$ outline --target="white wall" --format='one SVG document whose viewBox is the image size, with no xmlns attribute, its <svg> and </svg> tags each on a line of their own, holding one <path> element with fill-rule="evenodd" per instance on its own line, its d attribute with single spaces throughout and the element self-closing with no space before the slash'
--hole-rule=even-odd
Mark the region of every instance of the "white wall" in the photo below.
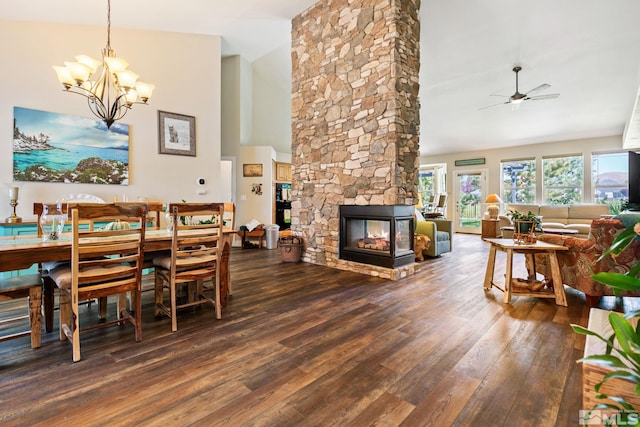
<svg viewBox="0 0 640 427">
<path fill-rule="evenodd" d="M 591 153 L 622 150 L 622 136 L 593 138 L 554 142 L 496 149 L 475 151 L 434 156 L 422 156 L 419 164 L 447 163 L 447 175 L 446 190 L 450 198 L 447 204 L 447 218 L 453 218 L 453 211 L 455 207 L 453 183 L 453 171 L 458 171 L 484 169 L 488 169 L 487 186 L 487 193 L 495 193 L 500 194 L 500 162 L 506 160 L 513 160 L 536 157 L 539 171 L 541 168 L 541 160 L 543 156 L 567 155 L 572 154 L 582 154 L 584 158 L 584 169 L 585 183 L 589 183 L 584 190 L 584 203 L 591 202 L 592 192 L 590 180 L 586 178 L 591 176 L 592 169 Z M 476 158 L 486 158 L 485 165 L 456 167 L 455 160 L 473 159 Z M 541 194 L 542 188 L 539 182 L 536 190 Z"/>
<path fill-rule="evenodd" d="M 16 183 L 21 189 L 17 214 L 26 221 L 34 219 L 31 206 L 34 201 L 52 201 L 65 194 L 90 193 L 110 201 L 125 194 L 131 199 L 142 197 L 166 201 L 194 201 L 215 200 L 219 197 L 220 157 L 220 98 L 221 60 L 220 37 L 111 28 L 111 44 L 116 53 L 131 63 L 130 68 L 140 75 L 142 80 L 155 84 L 156 88 L 148 106 L 136 105 L 121 122 L 130 124 L 130 186 L 22 182 Z M 106 43 L 106 32 L 104 27 L 96 27 L 5 21 L 0 20 L 0 54 L 4 65 L 0 72 L 0 200 L 0 216 L 2 220 L 10 215 L 8 192 L 1 188 L 12 186 L 12 157 L 13 107 L 16 106 L 88 117 L 92 116 L 83 97 L 63 92 L 51 65 L 61 65 L 79 54 L 87 54 L 98 58 Z M 196 116 L 197 157 L 158 154 L 158 110 Z M 206 195 L 196 195 L 198 177 L 206 177 Z"/>
<path fill-rule="evenodd" d="M 275 180 L 272 162 L 275 157 L 275 152 L 271 146 L 253 146 L 247 147 L 243 146 L 239 148 L 238 157 L 238 161 L 236 177 L 237 189 L 236 209 L 237 213 L 236 226 L 238 227 L 249 222 L 250 220 L 255 219 L 264 224 L 268 225 L 272 223 L 272 211 L 274 200 L 274 193 L 273 184 Z M 252 164 L 263 164 L 263 177 L 243 177 L 243 163 Z M 262 195 L 258 195 L 251 192 L 252 184 L 262 184 Z"/>
<path fill-rule="evenodd" d="M 253 74 L 252 85 L 253 89 L 252 140 L 252 145 L 268 145 L 273 147 L 277 152 L 290 153 L 292 133 L 291 128 L 291 75 L 290 71 L 286 76 L 274 74 L 282 68 L 282 63 L 291 64 L 291 57 L 290 44 L 278 49 L 253 62 Z"/>
<path fill-rule="evenodd" d="M 290 146 L 291 134 L 290 105 L 290 91 L 280 83 L 281 78 L 270 78 L 264 69 L 271 56 L 266 57 L 252 64 L 237 56 L 227 57 L 222 60 L 222 103 L 224 107 L 222 113 L 222 152 L 224 156 L 233 156 L 236 160 L 236 183 L 234 200 L 236 204 L 236 223 L 238 227 L 254 219 L 267 225 L 272 223 L 274 196 L 274 172 L 272 168 L 272 161 L 291 162 Z M 243 164 L 263 164 L 263 177 L 243 177 Z M 251 192 L 252 184 L 262 184 L 262 195 L 257 195 Z M 287 152 L 276 152 L 269 142 L 279 142 Z"/>
</svg>

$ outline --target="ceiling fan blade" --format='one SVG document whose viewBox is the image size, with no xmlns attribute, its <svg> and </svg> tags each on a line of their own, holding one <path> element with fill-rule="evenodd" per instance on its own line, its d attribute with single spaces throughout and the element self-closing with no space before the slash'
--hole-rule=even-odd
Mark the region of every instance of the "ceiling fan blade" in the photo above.
<svg viewBox="0 0 640 427">
<path fill-rule="evenodd" d="M 507 102 L 502 102 L 485 106 L 483 107 L 478 108 L 478 110 L 481 110 L 489 108 L 500 105 L 512 103 L 509 101 L 505 101 Z"/>
<path fill-rule="evenodd" d="M 545 95 L 541 95 L 529 97 L 526 98 L 526 100 L 536 100 L 551 99 L 559 97 L 560 94 L 547 94 Z"/>
<path fill-rule="evenodd" d="M 550 87 L 550 85 L 545 83 L 544 83 L 532 89 L 525 94 L 530 94 L 530 93 L 542 90 L 544 90 Z"/>
<path fill-rule="evenodd" d="M 510 98 L 511 97 L 507 95 L 495 94 L 491 94 L 488 96 L 494 96 L 506 98 Z"/>
</svg>

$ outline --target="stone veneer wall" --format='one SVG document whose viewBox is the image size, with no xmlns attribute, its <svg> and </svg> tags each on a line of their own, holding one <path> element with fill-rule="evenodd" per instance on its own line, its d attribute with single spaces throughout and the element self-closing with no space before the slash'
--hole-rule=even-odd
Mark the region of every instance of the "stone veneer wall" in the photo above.
<svg viewBox="0 0 640 427">
<path fill-rule="evenodd" d="M 339 204 L 369 205 L 413 205 L 417 199 L 417 177 L 419 157 L 419 28 L 418 13 L 421 0 L 325 0 L 318 3 L 293 19 L 292 34 L 292 172 L 292 231 L 304 239 L 303 261 L 393 278 L 400 277 L 413 272 L 413 265 L 393 271 L 339 260 Z"/>
</svg>

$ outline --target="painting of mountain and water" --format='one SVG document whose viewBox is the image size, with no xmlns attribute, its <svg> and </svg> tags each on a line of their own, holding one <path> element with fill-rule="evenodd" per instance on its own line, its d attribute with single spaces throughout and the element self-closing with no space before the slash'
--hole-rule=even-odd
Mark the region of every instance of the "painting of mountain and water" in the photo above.
<svg viewBox="0 0 640 427">
<path fill-rule="evenodd" d="M 82 183 L 128 185 L 129 177 L 129 126 L 115 122 L 109 130 L 101 120 L 18 107 L 14 107 L 13 164 L 13 180 L 20 181 Z"/>
</svg>

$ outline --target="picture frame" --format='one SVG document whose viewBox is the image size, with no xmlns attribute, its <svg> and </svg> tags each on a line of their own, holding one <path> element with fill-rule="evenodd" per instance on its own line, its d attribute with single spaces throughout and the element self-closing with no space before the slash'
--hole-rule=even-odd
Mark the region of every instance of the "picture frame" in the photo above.
<svg viewBox="0 0 640 427">
<path fill-rule="evenodd" d="M 158 110 L 158 129 L 159 141 L 158 154 L 165 154 L 191 156 L 196 156 L 196 144 L 195 117 L 192 116 Z"/>
<path fill-rule="evenodd" d="M 261 164 L 243 164 L 243 176 L 246 177 L 262 177 L 263 175 L 263 165 Z"/>
</svg>

